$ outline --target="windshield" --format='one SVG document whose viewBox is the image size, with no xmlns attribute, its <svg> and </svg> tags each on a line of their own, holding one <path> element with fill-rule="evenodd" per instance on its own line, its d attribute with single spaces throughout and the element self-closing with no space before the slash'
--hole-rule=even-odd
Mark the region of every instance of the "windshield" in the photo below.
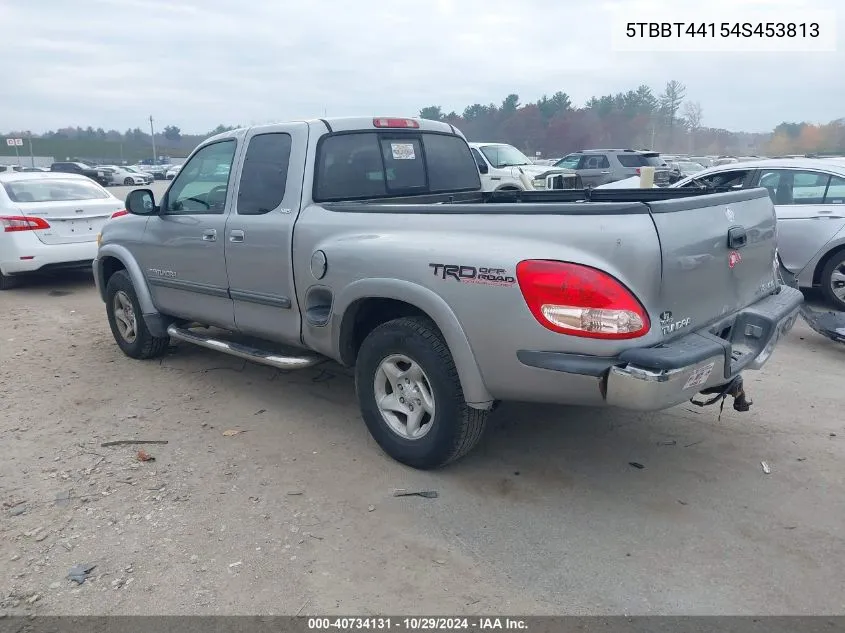
<svg viewBox="0 0 845 633">
<path fill-rule="evenodd" d="M 52 202 L 82 200 L 105 199 L 109 197 L 108 193 L 92 182 L 50 179 L 34 180 L 18 181 L 3 183 L 4 188 L 10 199 L 14 202 L 24 203 L 29 202 Z"/>
<path fill-rule="evenodd" d="M 480 148 L 482 152 L 494 168 L 501 168 L 510 166 L 529 165 L 533 163 L 521 152 L 513 146 L 501 144 L 495 145 L 485 145 Z"/>
</svg>

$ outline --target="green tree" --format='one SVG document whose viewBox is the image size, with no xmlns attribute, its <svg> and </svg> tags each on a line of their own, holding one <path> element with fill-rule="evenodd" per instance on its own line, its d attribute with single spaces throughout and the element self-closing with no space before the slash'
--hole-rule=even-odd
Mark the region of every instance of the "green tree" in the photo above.
<svg viewBox="0 0 845 633">
<path fill-rule="evenodd" d="M 181 138 L 181 129 L 177 126 L 166 126 L 163 131 L 163 135 L 166 139 L 171 141 L 178 142 Z"/>
<path fill-rule="evenodd" d="M 572 106 L 570 97 L 564 92 L 558 91 L 550 98 L 544 94 L 538 101 L 537 105 L 542 115 L 546 119 L 550 119 L 563 114 L 571 110 Z"/>
<path fill-rule="evenodd" d="M 504 115 L 507 116 L 514 114 L 519 106 L 519 97 L 517 94 L 511 93 L 503 100 L 500 112 Z"/>
<path fill-rule="evenodd" d="M 444 119 L 444 114 L 443 114 L 441 106 L 434 105 L 425 107 L 420 110 L 420 117 L 424 119 L 434 120 L 439 121 Z"/>
</svg>

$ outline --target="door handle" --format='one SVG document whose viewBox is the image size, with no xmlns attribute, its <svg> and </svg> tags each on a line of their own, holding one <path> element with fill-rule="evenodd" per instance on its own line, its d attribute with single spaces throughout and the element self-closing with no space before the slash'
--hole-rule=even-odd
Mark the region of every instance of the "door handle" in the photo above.
<svg viewBox="0 0 845 633">
<path fill-rule="evenodd" d="M 601 171 L 600 174 L 603 175 L 607 175 L 611 173 L 610 171 Z"/>
<path fill-rule="evenodd" d="M 230 233 L 229 241 L 233 243 L 240 243 L 244 242 L 244 231 L 240 230 L 232 230 Z"/>
<path fill-rule="evenodd" d="M 216 241 L 216 234 L 217 236 L 216 230 L 212 229 L 207 230 L 203 231 L 202 236 L 202 240 L 212 242 Z"/>
<path fill-rule="evenodd" d="M 728 247 L 731 249 L 739 249 L 743 247 L 747 244 L 747 231 L 742 227 L 731 227 L 728 232 Z"/>
</svg>

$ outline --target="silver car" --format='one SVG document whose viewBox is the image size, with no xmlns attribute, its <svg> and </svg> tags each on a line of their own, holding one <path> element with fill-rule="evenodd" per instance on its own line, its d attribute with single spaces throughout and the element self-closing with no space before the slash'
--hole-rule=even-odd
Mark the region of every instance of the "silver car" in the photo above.
<svg viewBox="0 0 845 633">
<path fill-rule="evenodd" d="M 676 183 L 672 187 L 695 186 L 729 186 L 735 188 L 766 187 L 775 205 L 778 220 L 778 250 L 785 268 L 797 276 L 801 288 L 819 287 L 832 307 L 845 311 L 845 159 L 783 158 L 727 164 L 709 168 Z"/>
</svg>

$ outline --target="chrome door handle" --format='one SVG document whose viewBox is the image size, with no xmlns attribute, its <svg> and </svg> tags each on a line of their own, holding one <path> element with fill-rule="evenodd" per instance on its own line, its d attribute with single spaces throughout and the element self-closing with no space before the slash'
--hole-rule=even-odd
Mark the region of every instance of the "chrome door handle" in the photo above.
<svg viewBox="0 0 845 633">
<path fill-rule="evenodd" d="M 606 175 L 612 173 L 609 171 L 601 171 L 600 174 L 602 175 Z"/>
<path fill-rule="evenodd" d="M 230 242 L 236 243 L 240 243 L 244 242 L 244 231 L 240 230 L 231 230 L 229 238 Z"/>
<path fill-rule="evenodd" d="M 212 229 L 203 231 L 202 236 L 202 240 L 212 242 L 216 241 L 216 230 Z"/>
</svg>

